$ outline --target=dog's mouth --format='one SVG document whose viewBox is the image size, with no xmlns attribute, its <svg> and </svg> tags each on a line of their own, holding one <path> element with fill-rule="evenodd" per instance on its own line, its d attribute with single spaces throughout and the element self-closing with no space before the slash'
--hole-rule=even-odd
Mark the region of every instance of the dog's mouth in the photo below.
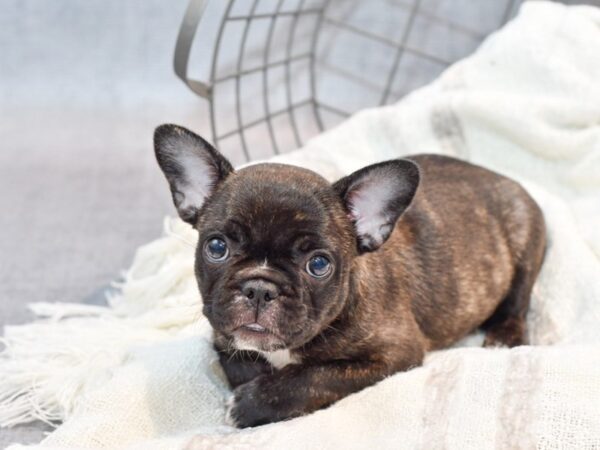
<svg viewBox="0 0 600 450">
<path fill-rule="evenodd" d="M 242 325 L 240 328 L 254 332 L 259 333 L 268 333 L 269 331 L 268 329 L 257 323 L 250 323 L 248 324 Z"/>
<path fill-rule="evenodd" d="M 244 324 L 234 330 L 232 334 L 235 340 L 236 347 L 240 349 L 259 350 L 269 351 L 276 348 L 283 348 L 283 338 L 276 332 L 255 322 L 252 323 Z"/>
<path fill-rule="evenodd" d="M 252 336 L 256 338 L 266 337 L 271 336 L 280 339 L 282 338 L 278 334 L 272 330 L 258 323 L 254 322 L 252 323 L 244 324 L 234 330 L 234 334 L 236 333 L 240 334 L 241 333 L 248 336 Z"/>
</svg>

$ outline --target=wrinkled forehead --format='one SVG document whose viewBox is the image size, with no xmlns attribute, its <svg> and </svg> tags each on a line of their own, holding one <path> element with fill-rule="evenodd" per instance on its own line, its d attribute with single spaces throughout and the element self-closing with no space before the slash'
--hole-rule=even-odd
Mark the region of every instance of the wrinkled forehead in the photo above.
<svg viewBox="0 0 600 450">
<path fill-rule="evenodd" d="M 212 226 L 216 222 L 220 222 L 224 232 L 241 233 L 242 237 L 255 241 L 281 241 L 282 246 L 290 243 L 285 240 L 293 239 L 297 236 L 305 234 L 323 235 L 331 224 L 331 213 L 335 206 L 333 193 L 328 182 L 316 174 L 304 169 L 273 164 L 246 167 L 226 181 L 210 211 Z"/>
<path fill-rule="evenodd" d="M 228 216 L 229 222 L 234 221 L 246 230 L 246 235 L 254 241 L 265 240 L 276 240 L 303 234 L 322 234 L 328 226 L 328 218 L 324 206 L 314 197 L 301 193 L 291 192 L 283 186 L 274 185 L 249 192 L 240 193 L 239 197 L 231 206 Z"/>
</svg>

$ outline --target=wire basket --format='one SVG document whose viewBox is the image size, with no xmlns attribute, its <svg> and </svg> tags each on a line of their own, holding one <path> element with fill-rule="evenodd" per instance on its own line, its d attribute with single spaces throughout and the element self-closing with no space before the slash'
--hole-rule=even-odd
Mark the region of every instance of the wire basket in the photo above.
<svg viewBox="0 0 600 450">
<path fill-rule="evenodd" d="M 211 2 L 191 0 L 178 39 L 175 55 L 175 71 L 194 92 L 208 100 L 213 143 L 236 163 L 263 158 L 294 149 L 316 134 L 335 125 L 353 113 L 363 108 L 393 103 L 412 90 L 429 82 L 450 64 L 472 52 L 484 38 L 514 15 L 521 0 L 383 0 L 371 1 L 347 0 L 235 0 Z M 195 34 L 205 53 L 199 58 L 206 81 L 188 78 L 188 66 Z"/>
</svg>

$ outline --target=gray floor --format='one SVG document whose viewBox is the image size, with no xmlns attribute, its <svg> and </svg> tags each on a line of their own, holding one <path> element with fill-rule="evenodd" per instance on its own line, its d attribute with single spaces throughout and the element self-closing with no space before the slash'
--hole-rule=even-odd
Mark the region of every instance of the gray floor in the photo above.
<svg viewBox="0 0 600 450">
<path fill-rule="evenodd" d="M 0 325 L 23 323 L 30 319 L 26 304 L 38 301 L 101 301 L 104 288 L 131 262 L 135 248 L 161 234 L 161 217 L 173 211 L 166 185 L 154 161 L 151 139 L 153 128 L 161 122 L 176 122 L 208 135 L 209 123 L 206 103 L 193 95 L 173 75 L 171 62 L 174 43 L 187 0 L 88 0 L 84 2 L 71 0 L 1 0 L 0 5 L 0 209 Z M 0 431 L 0 449 L 10 442 L 38 442 L 45 428 L 35 424 Z M 456 8 L 447 0 L 423 0 L 434 11 L 473 21 L 473 8 Z M 195 60 L 207 57 L 201 50 L 195 52 Z"/>
</svg>

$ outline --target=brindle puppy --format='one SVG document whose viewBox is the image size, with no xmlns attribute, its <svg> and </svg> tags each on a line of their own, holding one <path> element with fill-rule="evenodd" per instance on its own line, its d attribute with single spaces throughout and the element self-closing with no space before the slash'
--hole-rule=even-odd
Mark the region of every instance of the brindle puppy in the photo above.
<svg viewBox="0 0 600 450">
<path fill-rule="evenodd" d="M 444 348 L 481 326 L 487 331 L 485 346 L 526 344 L 526 316 L 532 288 L 544 257 L 545 229 L 541 209 L 519 184 L 484 168 L 439 155 L 421 155 L 370 165 L 332 184 L 310 170 L 279 164 L 260 164 L 234 171 L 230 163 L 202 138 L 174 124 L 157 127 L 155 138 L 156 157 L 170 185 L 175 204 L 182 219 L 193 225 L 199 232 L 195 270 L 203 302 L 203 311 L 214 329 L 215 346 L 234 393 L 228 414 L 239 428 L 288 419 L 323 408 L 394 373 L 420 365 L 427 351 Z"/>
</svg>

